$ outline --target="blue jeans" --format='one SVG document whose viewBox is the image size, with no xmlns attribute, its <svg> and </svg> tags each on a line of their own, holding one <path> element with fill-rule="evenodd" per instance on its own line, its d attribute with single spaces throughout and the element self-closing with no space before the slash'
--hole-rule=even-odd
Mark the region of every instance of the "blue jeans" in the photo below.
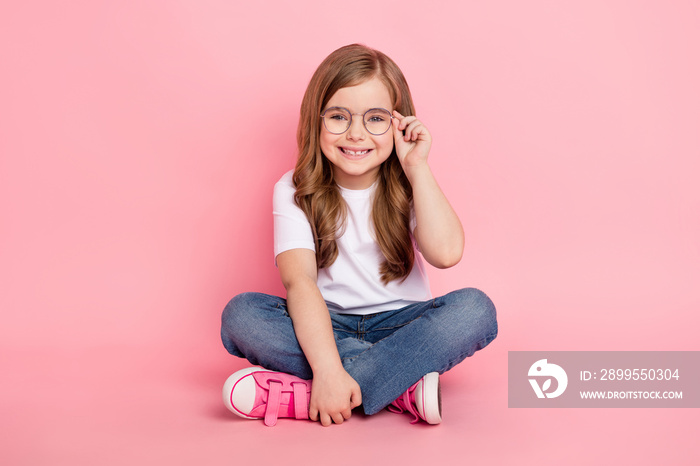
<svg viewBox="0 0 700 466">
<path fill-rule="evenodd" d="M 456 291 L 429 301 L 412 304 L 401 309 L 362 316 L 330 312 L 337 347 L 345 370 L 357 381 L 361 388 L 364 412 L 369 415 L 377 413 L 397 398 L 424 375 L 434 371 L 443 373 L 490 343 L 497 335 L 496 311 L 492 301 L 481 291 L 471 288 Z M 285 299 L 260 293 L 244 293 L 233 298 L 223 311 L 221 335 L 224 346 L 232 354 L 268 369 L 292 374 L 304 379 L 312 379 L 313 373 L 297 341 Z"/>
</svg>

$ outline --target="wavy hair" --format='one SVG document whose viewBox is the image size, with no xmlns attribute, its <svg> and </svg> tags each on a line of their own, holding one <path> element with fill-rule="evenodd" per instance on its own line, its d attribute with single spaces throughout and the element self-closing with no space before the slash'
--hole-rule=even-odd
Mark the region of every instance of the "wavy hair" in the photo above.
<svg viewBox="0 0 700 466">
<path fill-rule="evenodd" d="M 334 51 L 322 62 L 312 77 L 302 100 L 299 123 L 297 133 L 298 157 L 293 177 L 295 188 L 295 202 L 305 213 L 312 227 L 316 250 L 316 260 L 318 269 L 330 266 L 338 256 L 337 238 L 343 233 L 346 219 L 346 205 L 334 180 L 332 166 L 323 154 L 320 147 L 321 113 L 333 95 L 341 88 L 355 86 L 375 77 L 379 78 L 387 87 L 395 110 L 404 115 L 414 115 L 415 111 L 408 85 L 399 67 L 385 54 L 360 44 L 352 44 Z M 410 216 L 412 201 L 412 188 L 401 166 L 394 147 L 391 156 L 380 166 L 377 189 L 373 198 L 372 219 L 377 241 L 385 259 L 379 269 L 382 282 L 386 284 L 392 281 L 405 279 L 412 269 L 415 257 L 410 229 Z"/>
</svg>

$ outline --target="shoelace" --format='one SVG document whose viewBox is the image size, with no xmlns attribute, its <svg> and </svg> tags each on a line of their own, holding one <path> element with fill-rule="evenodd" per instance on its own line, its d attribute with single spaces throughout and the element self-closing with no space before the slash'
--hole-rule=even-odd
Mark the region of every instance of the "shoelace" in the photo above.
<svg viewBox="0 0 700 466">
<path fill-rule="evenodd" d="M 421 418 L 417 410 L 414 406 L 410 399 L 410 390 L 407 390 L 398 398 L 387 407 L 389 411 L 395 413 L 399 414 L 407 410 L 415 418 L 411 421 L 411 425 L 417 423 Z"/>
<path fill-rule="evenodd" d="M 274 426 L 277 422 L 280 406 L 282 399 L 282 394 L 283 382 L 275 380 L 269 380 L 268 397 L 265 411 L 264 424 L 268 426 Z M 296 419 L 308 419 L 308 403 L 305 383 L 297 382 L 292 382 L 294 405 L 294 413 Z"/>
</svg>

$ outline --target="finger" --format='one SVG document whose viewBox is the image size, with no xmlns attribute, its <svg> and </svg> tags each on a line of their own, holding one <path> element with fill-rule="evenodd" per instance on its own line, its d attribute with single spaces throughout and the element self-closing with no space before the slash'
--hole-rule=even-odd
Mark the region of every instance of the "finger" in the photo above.
<svg viewBox="0 0 700 466">
<path fill-rule="evenodd" d="M 398 131 L 401 131 L 399 130 L 400 122 L 400 118 L 396 117 L 392 119 L 392 126 L 395 133 Z"/>
<path fill-rule="evenodd" d="M 334 414 L 333 414 L 332 418 L 334 423 L 337 424 L 342 424 L 344 420 L 344 416 L 339 412 Z"/>
<path fill-rule="evenodd" d="M 406 120 L 407 124 L 404 130 L 404 134 L 413 136 L 415 134 L 422 129 L 423 125 L 421 121 L 414 117 L 410 121 Z"/>
<path fill-rule="evenodd" d="M 394 116 L 399 122 L 399 128 L 400 130 L 404 130 L 409 123 L 414 120 L 417 119 L 415 116 L 404 116 L 397 111 L 394 111 Z"/>
<path fill-rule="evenodd" d="M 350 418 L 352 414 L 351 409 L 350 407 L 341 412 L 342 417 L 346 420 Z"/>
<path fill-rule="evenodd" d="M 414 116 L 408 116 L 400 120 L 400 123 L 399 128 L 405 132 L 407 132 L 407 131 L 411 124 L 419 120 Z"/>
<path fill-rule="evenodd" d="M 319 419 L 318 413 L 319 414 L 318 410 L 314 407 L 310 407 L 309 410 L 309 418 L 313 421 L 318 421 Z"/>
<path fill-rule="evenodd" d="M 361 390 L 359 386 L 352 390 L 351 395 L 351 403 L 350 405 L 351 409 L 361 405 L 362 403 L 362 399 Z"/>
<path fill-rule="evenodd" d="M 414 132 L 416 127 L 421 125 L 420 121 L 413 117 L 408 117 L 400 122 L 399 128 L 402 132 L 405 141 L 414 140 Z"/>
<path fill-rule="evenodd" d="M 320 416 L 321 424 L 325 427 L 326 427 L 332 424 L 331 417 L 326 413 L 321 413 Z"/>
<path fill-rule="evenodd" d="M 403 132 L 399 127 L 400 123 L 400 119 L 395 119 L 393 120 L 392 121 L 393 129 L 394 141 L 397 142 L 404 137 L 404 133 Z"/>
<path fill-rule="evenodd" d="M 402 120 L 396 119 L 394 125 L 394 139 L 395 143 L 399 143 L 399 141 L 406 142 L 410 140 L 410 136 L 408 130 L 404 128 L 408 127 L 406 124 L 406 120 Z M 406 117 L 411 118 L 415 119 L 415 117 Z"/>
</svg>

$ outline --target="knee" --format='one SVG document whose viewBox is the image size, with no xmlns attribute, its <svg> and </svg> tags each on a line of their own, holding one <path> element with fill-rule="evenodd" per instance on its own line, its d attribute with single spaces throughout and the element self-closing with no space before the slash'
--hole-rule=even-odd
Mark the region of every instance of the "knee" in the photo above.
<svg viewBox="0 0 700 466">
<path fill-rule="evenodd" d="M 478 289 L 474 288 L 467 288 L 448 294 L 454 304 L 455 310 L 459 315 L 459 319 L 469 333 L 476 333 L 482 335 L 484 340 L 484 346 L 497 337 L 498 329 L 496 309 L 493 302 L 485 293 Z"/>
<path fill-rule="evenodd" d="M 259 293 L 251 292 L 246 292 L 236 296 L 230 300 L 222 312 L 221 323 L 221 331 L 223 340 L 236 340 L 240 337 L 244 337 L 254 330 L 256 326 L 254 321 L 259 318 L 259 310 L 262 306 L 267 296 Z"/>
<path fill-rule="evenodd" d="M 240 318 L 242 314 L 246 314 L 255 304 L 256 300 L 254 296 L 258 293 L 246 292 L 235 296 L 235 297 L 230 300 L 224 309 L 222 315 L 222 325 L 230 325 Z"/>
</svg>

